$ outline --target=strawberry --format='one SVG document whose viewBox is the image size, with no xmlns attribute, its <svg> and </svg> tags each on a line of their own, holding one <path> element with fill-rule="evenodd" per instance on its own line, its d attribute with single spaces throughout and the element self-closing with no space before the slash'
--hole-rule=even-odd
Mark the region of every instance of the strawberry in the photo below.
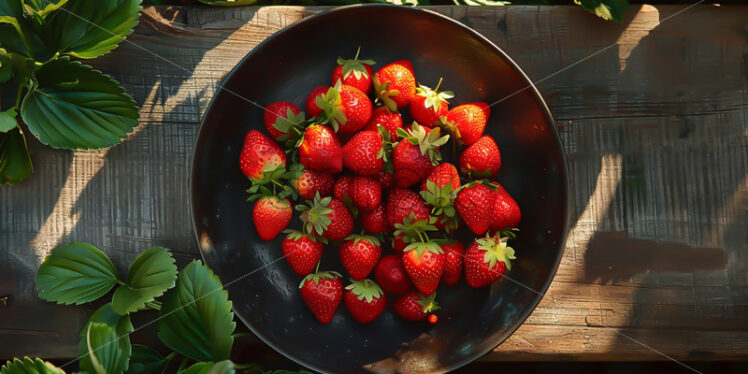
<svg viewBox="0 0 748 374">
<path fill-rule="evenodd" d="M 354 223 L 353 218 L 343 202 L 330 196 L 321 199 L 319 194 L 316 194 L 313 201 L 306 201 L 307 205 L 300 204 L 296 206 L 297 210 L 301 211 L 301 218 L 304 224 L 304 231 L 310 233 L 321 236 L 330 240 L 338 240 L 343 239 L 349 235 L 353 229 Z"/>
<path fill-rule="evenodd" d="M 493 218 L 490 225 L 490 229 L 493 231 L 499 231 L 517 227 L 521 220 L 521 214 L 520 209 L 517 203 L 501 185 L 496 182 L 491 182 L 498 187 L 494 194 L 492 208 Z"/>
<path fill-rule="evenodd" d="M 462 152 L 459 159 L 460 169 L 462 173 L 471 176 L 481 178 L 488 177 L 493 178 L 497 175 L 501 165 L 501 159 L 498 147 L 491 136 L 484 135 Z"/>
<path fill-rule="evenodd" d="M 448 99 L 454 98 L 454 94 L 450 91 L 439 92 L 438 90 L 442 80 L 441 77 L 436 87 L 434 90 L 421 84 L 416 90 L 416 94 L 410 105 L 410 113 L 413 120 L 431 128 L 438 123 L 440 118 L 447 115 L 448 110 Z"/>
<path fill-rule="evenodd" d="M 375 178 L 360 176 L 355 176 L 350 191 L 352 200 L 355 206 L 359 209 L 363 211 L 371 210 L 380 205 L 382 193 L 382 188 L 379 182 Z"/>
<path fill-rule="evenodd" d="M 463 264 L 463 258 L 464 246 L 460 243 L 454 240 L 448 240 L 441 244 L 441 247 L 445 254 L 445 269 L 441 281 L 447 285 L 455 285 L 459 280 L 462 272 Z"/>
<path fill-rule="evenodd" d="M 477 235 L 483 235 L 488 229 L 492 220 L 492 213 L 490 208 L 492 203 L 493 192 L 491 188 L 485 185 L 483 181 L 474 181 L 467 185 L 459 192 L 455 201 L 455 207 L 461 218 L 472 232 Z"/>
<path fill-rule="evenodd" d="M 287 227 L 291 219 L 292 211 L 289 200 L 285 199 L 282 200 L 274 196 L 262 196 L 255 204 L 252 211 L 253 219 L 257 232 L 261 239 L 267 241 L 271 240 Z"/>
<path fill-rule="evenodd" d="M 401 108 L 409 104 L 415 95 L 416 82 L 412 64 L 409 60 L 399 60 L 384 66 L 375 72 L 372 80 L 374 85 L 374 92 L 377 97 L 389 110 L 394 112 L 397 108 Z"/>
<path fill-rule="evenodd" d="M 427 134 L 423 127 L 414 123 L 409 133 L 402 129 L 398 129 L 398 134 L 404 139 L 395 146 L 392 154 L 395 184 L 401 188 L 406 188 L 414 185 L 422 180 L 429 174 L 434 166 L 438 164 L 441 158 L 438 147 L 445 144 L 448 140 L 449 136 L 440 137 L 440 128 L 431 129 Z"/>
<path fill-rule="evenodd" d="M 301 276 L 305 276 L 313 272 L 321 257 L 324 245 L 322 239 L 308 234 L 293 230 L 288 230 L 288 236 L 282 241 L 281 249 L 284 257 L 294 271 Z"/>
<path fill-rule="evenodd" d="M 343 286 L 340 280 L 340 274 L 333 272 L 317 272 L 308 275 L 303 279 L 299 287 L 302 298 L 313 314 L 321 323 L 326 324 L 330 323 L 342 298 L 343 292 Z"/>
<path fill-rule="evenodd" d="M 372 234 L 376 234 L 385 233 L 387 229 L 386 223 L 384 217 L 384 208 L 381 204 L 375 208 L 371 210 L 367 211 L 361 211 L 359 216 L 362 227 L 368 232 Z"/>
<path fill-rule="evenodd" d="M 402 263 L 401 257 L 396 255 L 387 255 L 380 260 L 375 269 L 375 279 L 386 293 L 396 295 L 402 294 L 408 291 L 412 286 L 411 282 L 406 273 Z"/>
<path fill-rule="evenodd" d="M 426 203 L 434 208 L 430 211 L 434 217 L 433 223 L 441 230 L 453 231 L 457 229 L 458 221 L 455 213 L 454 202 L 458 191 L 460 187 L 460 180 L 459 175 L 455 166 L 449 163 L 444 163 L 435 167 L 428 176 L 421 184 L 421 189 L 420 194 Z"/>
<path fill-rule="evenodd" d="M 348 169 L 359 175 L 369 176 L 377 174 L 384 169 L 385 162 L 388 158 L 386 154 L 383 140 L 379 133 L 375 131 L 362 131 L 355 134 L 343 147 L 343 165 Z"/>
<path fill-rule="evenodd" d="M 307 168 L 319 172 L 336 174 L 342 172 L 342 149 L 335 133 L 331 131 L 328 127 L 316 124 L 311 126 L 306 129 L 303 136 L 303 140 L 299 146 L 299 156 L 300 162 Z"/>
<path fill-rule="evenodd" d="M 429 295 L 435 292 L 443 273 L 445 265 L 445 256 L 439 245 L 432 241 L 427 242 L 414 242 L 410 244 L 404 249 L 403 260 L 403 264 L 406 271 L 416 288 L 425 295 Z"/>
<path fill-rule="evenodd" d="M 255 182 L 264 178 L 266 172 L 272 171 L 281 167 L 285 168 L 286 162 L 286 155 L 282 148 L 272 140 L 257 130 L 250 130 L 245 137 L 244 143 L 239 161 L 242 172 L 249 178 Z"/>
<path fill-rule="evenodd" d="M 358 280 L 366 278 L 376 265 L 381 255 L 381 243 L 376 237 L 364 235 L 358 235 L 354 234 L 349 236 L 340 244 L 339 255 L 341 262 L 348 273 L 352 278 Z"/>
<path fill-rule="evenodd" d="M 375 61 L 369 59 L 367 60 L 358 60 L 360 49 L 359 47 L 353 60 L 348 60 L 338 57 L 337 61 L 338 65 L 333 71 L 331 81 L 331 85 L 335 85 L 340 80 L 343 84 L 355 87 L 365 93 L 369 92 L 371 88 L 372 69 L 371 65 L 375 64 Z"/>
<path fill-rule="evenodd" d="M 490 107 L 485 103 L 478 102 L 460 105 L 449 110 L 443 122 L 457 130 L 458 138 L 463 145 L 470 145 L 477 141 L 483 134 L 490 112 Z"/>
<path fill-rule="evenodd" d="M 439 305 L 435 301 L 436 294 L 434 293 L 428 296 L 425 296 L 414 290 L 398 297 L 393 301 L 392 306 L 393 311 L 399 316 L 409 321 L 417 322 L 425 320 L 429 313 L 439 309 Z"/>
<path fill-rule="evenodd" d="M 294 179 L 293 184 L 300 197 L 306 200 L 310 200 L 314 198 L 315 194 L 318 193 L 322 196 L 329 196 L 332 192 L 335 180 L 333 174 L 322 173 L 307 169 L 303 169 L 298 177 Z"/>
<path fill-rule="evenodd" d="M 417 193 L 406 189 L 393 188 L 390 192 L 385 207 L 385 216 L 389 227 L 394 228 L 396 223 L 404 223 L 404 219 L 411 214 L 415 215 L 413 221 L 428 219 L 429 210 L 423 202 Z"/>
<path fill-rule="evenodd" d="M 384 310 L 387 304 L 387 298 L 380 287 L 374 282 L 368 279 L 358 280 L 345 287 L 346 291 L 344 297 L 344 302 L 348 310 L 357 322 L 362 323 L 369 323 L 376 319 Z"/>
<path fill-rule="evenodd" d="M 320 116 L 323 124 L 329 123 L 335 131 L 341 134 L 348 134 L 356 132 L 365 126 L 371 117 L 373 108 L 370 100 L 366 94 L 357 88 L 347 85 L 338 83 L 327 91 L 323 97 L 317 97 L 316 104 L 323 112 Z"/>
<path fill-rule="evenodd" d="M 404 234 L 401 234 L 393 236 L 392 242 L 392 246 L 395 253 L 399 255 L 402 255 L 404 249 L 409 243 L 406 242 L 406 235 Z"/>
<path fill-rule="evenodd" d="M 388 189 L 392 187 L 393 183 L 394 177 L 392 172 L 384 171 L 380 171 L 376 176 L 377 180 L 379 181 L 382 186 L 383 189 Z"/>
<path fill-rule="evenodd" d="M 300 127 L 305 120 L 305 116 L 293 103 L 285 101 L 281 101 L 271 103 L 265 106 L 264 119 L 265 127 L 272 138 L 278 141 L 286 141 L 289 137 L 289 133 L 290 128 L 295 126 Z"/>
<path fill-rule="evenodd" d="M 511 269 L 511 264 L 510 260 L 516 259 L 514 250 L 507 246 L 508 237 L 492 237 L 487 235 L 486 237 L 475 240 L 465 251 L 464 265 L 465 269 L 465 277 L 469 286 L 476 288 L 484 287 L 499 279 L 507 269 Z"/>
<path fill-rule="evenodd" d="M 397 131 L 398 128 L 402 128 L 402 116 L 396 111 L 391 112 L 390 110 L 385 107 L 379 107 L 373 111 L 372 115 L 364 130 L 371 131 L 378 131 L 377 128 L 382 127 L 390 134 L 390 140 L 395 140 L 398 138 Z"/>
<path fill-rule="evenodd" d="M 352 187 L 354 177 L 349 175 L 341 175 L 336 181 L 333 188 L 333 194 L 335 198 L 343 202 L 347 205 L 352 205 L 353 203 L 351 191 L 351 185 Z"/>
<path fill-rule="evenodd" d="M 317 102 L 318 98 L 323 98 L 331 88 L 330 86 L 316 86 L 310 93 L 307 98 L 306 105 L 306 110 L 307 114 L 311 117 L 319 117 L 323 113 L 323 109 L 318 106 Z"/>
</svg>

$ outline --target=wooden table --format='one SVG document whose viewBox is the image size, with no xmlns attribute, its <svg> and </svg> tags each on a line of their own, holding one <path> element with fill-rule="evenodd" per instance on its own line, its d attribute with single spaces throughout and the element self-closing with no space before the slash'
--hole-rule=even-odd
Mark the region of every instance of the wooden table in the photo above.
<svg viewBox="0 0 748 374">
<path fill-rule="evenodd" d="M 656 350 L 680 360 L 745 359 L 748 354 L 748 92 L 748 7 L 701 5 L 676 16 L 684 6 L 632 6 L 623 23 L 604 22 L 576 7 L 525 6 L 432 8 L 472 27 L 498 44 L 537 82 L 555 117 L 568 155 L 573 187 L 573 225 L 559 270 L 545 298 L 521 328 L 484 360 L 664 360 Z M 124 144 L 97 152 L 55 151 L 31 141 L 36 171 L 28 181 L 13 187 L 0 187 L 0 296 L 9 295 L 6 307 L 0 301 L 0 356 L 32 355 L 49 358 L 75 356 L 78 333 L 92 309 L 54 305 L 35 299 L 34 275 L 39 262 L 56 245 L 74 240 L 91 242 L 105 249 L 121 270 L 144 248 L 159 244 L 173 249 L 181 264 L 198 255 L 188 211 L 188 181 L 192 146 L 201 116 L 216 90 L 216 83 L 256 44 L 280 29 L 320 10 L 300 7 L 234 8 L 146 7 L 136 32 L 115 52 L 94 62 L 96 67 L 116 77 L 141 104 L 141 124 Z M 181 66 L 175 67 L 145 49 Z"/>
</svg>

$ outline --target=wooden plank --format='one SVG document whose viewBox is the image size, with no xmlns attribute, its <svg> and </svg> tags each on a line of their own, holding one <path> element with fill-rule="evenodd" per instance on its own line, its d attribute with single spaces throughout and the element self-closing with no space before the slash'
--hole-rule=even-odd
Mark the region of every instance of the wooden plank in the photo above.
<svg viewBox="0 0 748 374">
<path fill-rule="evenodd" d="M 558 121 L 573 180 L 573 226 L 560 267 L 549 292 L 529 319 L 510 339 L 483 360 L 581 359 L 586 360 L 666 359 L 630 338 L 679 359 L 731 359 L 748 355 L 748 246 L 748 197 L 747 50 L 745 26 L 748 8 L 704 5 L 668 19 L 684 6 L 634 6 L 621 24 L 604 22 L 575 7 L 432 7 L 472 27 L 502 47 L 538 85 Z M 317 12 L 321 8 L 287 7 L 260 8 L 146 7 L 136 32 L 116 51 L 94 62 L 96 67 L 118 78 L 141 106 L 141 124 L 125 144 L 97 152 L 52 151 L 32 140 L 36 172 L 31 179 L 15 187 L 0 187 L 0 262 L 10 266 L 0 273 L 0 296 L 11 295 L 8 308 L 0 305 L 0 351 L 2 355 L 38 354 L 49 358 L 74 356 L 76 335 L 91 309 L 46 304 L 36 300 L 33 279 L 38 262 L 57 244 L 73 240 L 91 241 L 109 252 L 120 271 L 143 249 L 158 244 L 174 249 L 181 265 L 197 254 L 189 220 L 187 188 L 191 151 L 198 123 L 221 78 L 256 44 L 284 27 Z M 51 316 L 40 325 L 39 315 Z"/>
</svg>

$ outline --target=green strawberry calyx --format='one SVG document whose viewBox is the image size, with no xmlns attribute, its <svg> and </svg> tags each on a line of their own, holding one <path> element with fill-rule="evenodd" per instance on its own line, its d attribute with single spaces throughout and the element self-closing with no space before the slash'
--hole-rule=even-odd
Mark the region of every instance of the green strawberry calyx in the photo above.
<svg viewBox="0 0 748 374">
<path fill-rule="evenodd" d="M 288 107 L 285 116 L 279 114 L 273 126 L 275 129 L 283 133 L 278 139 L 280 141 L 286 142 L 291 139 L 295 140 L 302 136 L 306 124 L 307 124 L 305 112 L 301 111 L 297 114 L 296 114 Z"/>
<path fill-rule="evenodd" d="M 369 279 L 364 279 L 362 280 L 354 281 L 344 288 L 347 290 L 351 290 L 353 294 L 357 296 L 358 300 L 364 300 L 368 303 L 370 303 L 376 298 L 381 297 L 384 293 L 378 284 L 373 281 Z"/>
<path fill-rule="evenodd" d="M 382 145 L 380 149 L 377 154 L 377 159 L 382 159 L 385 163 L 385 171 L 392 172 L 393 168 L 391 155 L 394 149 L 395 144 L 392 140 L 389 132 L 383 127 L 385 126 L 378 125 L 377 130 L 382 140 Z"/>
<path fill-rule="evenodd" d="M 397 112 L 397 103 L 391 98 L 398 96 L 400 92 L 396 89 L 389 89 L 389 81 L 381 83 L 377 75 L 374 75 L 372 82 L 374 86 L 374 92 L 376 97 L 375 102 L 380 103 L 391 112 Z"/>
<path fill-rule="evenodd" d="M 251 178 L 252 186 L 245 191 L 250 195 L 246 201 L 253 201 L 265 196 L 276 196 L 282 199 L 289 197 L 296 199 L 298 195 L 295 189 L 290 186 L 290 181 L 293 180 L 296 172 L 292 166 L 291 170 L 287 170 L 284 164 L 279 164 L 275 165 L 266 165 L 263 169 L 263 174 L 261 178 L 257 179 Z"/>
<path fill-rule="evenodd" d="M 443 213 L 450 217 L 455 216 L 455 211 L 453 204 L 457 194 L 457 190 L 452 185 L 451 181 L 446 184 L 446 185 L 439 187 L 434 181 L 427 179 L 425 184 L 426 190 L 424 191 L 420 191 L 420 194 L 426 203 L 434 207 L 433 214 L 440 215 Z"/>
<path fill-rule="evenodd" d="M 321 236 L 331 223 L 329 215 L 333 210 L 329 206 L 332 200 L 332 197 L 328 196 L 322 199 L 318 191 L 312 201 L 307 200 L 305 204 L 296 205 L 295 209 L 301 212 L 301 219 L 303 223 L 303 230 L 307 233 L 314 233 Z"/>
<path fill-rule="evenodd" d="M 422 254 L 427 251 L 437 254 L 442 254 L 443 252 L 439 244 L 433 241 L 429 241 L 427 242 L 414 242 L 410 244 L 403 249 L 403 252 L 415 251 L 417 256 L 421 257 Z"/>
<path fill-rule="evenodd" d="M 339 80 L 335 85 L 329 89 L 325 95 L 316 97 L 316 104 L 323 112 L 320 119 L 319 124 L 330 124 L 333 128 L 335 132 L 338 132 L 340 126 L 346 123 L 347 119 L 344 112 L 345 108 L 342 103 L 341 92 L 342 84 Z"/>
<path fill-rule="evenodd" d="M 440 307 L 435 300 L 436 292 L 435 292 L 430 295 L 426 296 L 419 293 L 420 299 L 416 302 L 423 307 L 423 313 L 429 313 L 440 309 Z"/>
<path fill-rule="evenodd" d="M 499 262 L 503 262 L 507 270 L 511 270 L 511 260 L 516 259 L 514 249 L 507 245 L 509 237 L 492 237 L 487 234 L 485 238 L 477 239 L 476 241 L 479 245 L 479 249 L 485 251 L 484 256 L 484 262 L 489 264 L 489 270 L 493 268 Z"/>
<path fill-rule="evenodd" d="M 376 246 L 380 246 L 381 244 L 380 240 L 377 237 L 369 235 L 359 234 L 352 234 L 350 235 L 344 239 L 346 241 L 353 240 L 355 245 L 362 241 L 367 242 L 371 244 Z"/>
<path fill-rule="evenodd" d="M 425 128 L 414 122 L 409 131 L 399 127 L 397 130 L 398 135 L 405 141 L 418 146 L 422 156 L 428 156 L 433 166 L 438 165 L 442 158 L 441 154 L 437 148 L 445 144 L 446 144 L 449 139 L 450 135 L 441 136 L 440 127 L 435 127 L 426 132 Z"/>
<path fill-rule="evenodd" d="M 287 234 L 287 239 L 294 240 L 292 241 L 297 241 L 303 238 L 308 238 L 314 242 L 321 242 L 327 244 L 328 242 L 326 238 L 314 235 L 309 233 L 305 233 L 301 231 L 291 229 L 287 229 L 282 232 Z"/>
<path fill-rule="evenodd" d="M 448 99 L 456 97 L 452 91 L 447 91 L 439 92 L 438 90 L 442 82 L 443 78 L 440 78 L 436 88 L 432 90 L 432 89 L 426 86 L 422 85 L 416 88 L 416 94 L 425 98 L 424 104 L 425 108 L 438 108 L 441 102 L 448 103 Z"/>
<path fill-rule="evenodd" d="M 414 212 L 411 212 L 408 216 L 404 218 L 402 223 L 395 223 L 395 229 L 394 234 L 395 236 L 404 235 L 403 240 L 405 243 L 428 242 L 429 240 L 427 232 L 430 231 L 437 231 L 437 228 L 426 219 L 416 220 Z"/>
<path fill-rule="evenodd" d="M 325 279 L 334 279 L 343 277 L 337 272 L 333 271 L 327 271 L 323 272 L 315 271 L 315 273 L 312 273 L 303 278 L 298 288 L 302 288 L 304 284 L 309 281 L 313 281 L 317 286 L 320 280 Z"/>
<path fill-rule="evenodd" d="M 368 59 L 360 60 L 358 59 L 361 48 L 359 46 L 353 59 L 349 60 L 338 57 L 337 61 L 338 65 L 342 65 L 342 71 L 344 80 L 348 78 L 350 74 L 353 74 L 356 79 L 360 79 L 363 77 L 368 77 L 368 71 L 364 65 L 368 65 L 370 66 L 375 64 L 375 60 Z"/>
</svg>

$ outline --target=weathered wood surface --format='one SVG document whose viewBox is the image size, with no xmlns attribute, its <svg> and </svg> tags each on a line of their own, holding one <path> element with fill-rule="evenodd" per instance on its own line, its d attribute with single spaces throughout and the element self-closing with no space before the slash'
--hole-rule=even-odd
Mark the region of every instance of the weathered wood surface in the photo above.
<svg viewBox="0 0 748 374">
<path fill-rule="evenodd" d="M 666 359 L 652 349 L 678 359 L 724 359 L 748 357 L 748 131 L 748 43 L 748 7 L 701 5 L 671 19 L 683 6 L 633 6 L 622 24 L 604 22 L 574 7 L 439 7 L 433 8 L 474 28 L 501 46 L 539 86 L 557 120 L 568 156 L 573 185 L 573 225 L 559 270 L 547 295 L 522 327 L 484 360 L 595 359 Z M 0 187 L 0 296 L 9 295 L 7 306 L 0 305 L 0 356 L 31 355 L 66 358 L 76 353 L 77 334 L 91 309 L 56 306 L 36 300 L 32 277 L 40 261 L 56 244 L 75 240 L 91 242 L 107 250 L 121 270 L 140 250 L 156 244 L 171 247 L 182 263 L 197 255 L 188 213 L 188 181 L 191 151 L 199 120 L 222 77 L 254 46 L 276 31 L 320 9 L 296 7 L 218 9 L 214 8 L 147 7 L 137 30 L 117 51 L 94 62 L 98 68 L 115 76 L 142 105 L 140 126 L 126 143 L 97 153 L 57 151 L 32 143 L 36 174 L 16 187 Z M 558 71 L 604 48 L 608 48 L 574 67 Z"/>
</svg>

